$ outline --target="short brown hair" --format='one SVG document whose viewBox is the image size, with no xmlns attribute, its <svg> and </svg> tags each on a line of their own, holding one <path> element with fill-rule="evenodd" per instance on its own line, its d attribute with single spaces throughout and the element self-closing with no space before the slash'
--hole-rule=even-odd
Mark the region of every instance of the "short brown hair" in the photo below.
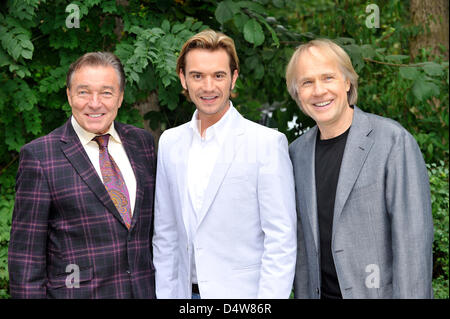
<svg viewBox="0 0 450 319">
<path fill-rule="evenodd" d="M 320 48 L 324 50 L 326 54 L 335 59 L 345 79 L 350 81 L 350 88 L 347 94 L 347 99 L 350 106 L 356 104 L 357 100 L 358 76 L 353 67 L 349 56 L 340 46 L 328 39 L 315 39 L 299 46 L 294 52 L 286 69 L 286 83 L 288 91 L 291 96 L 296 102 L 302 111 L 301 103 L 298 98 L 297 85 L 297 75 L 296 69 L 299 57 L 304 52 L 312 47 Z"/>
<path fill-rule="evenodd" d="M 236 51 L 235 47 L 234 42 L 231 38 L 220 32 L 217 32 L 210 29 L 207 29 L 196 34 L 186 41 L 181 50 L 179 56 L 177 60 L 176 71 L 178 75 L 182 70 L 185 75 L 186 55 L 190 50 L 198 48 L 205 49 L 213 51 L 217 50 L 221 48 L 225 50 L 228 54 L 230 62 L 230 68 L 232 75 L 236 69 L 239 73 L 239 60 Z"/>
<path fill-rule="evenodd" d="M 66 87 L 70 90 L 73 73 L 78 70 L 84 66 L 102 66 L 106 67 L 111 66 L 117 73 L 119 80 L 119 87 L 121 92 L 123 92 L 125 87 L 125 76 L 123 66 L 120 60 L 117 56 L 112 53 L 108 52 L 89 52 L 78 58 L 75 62 L 70 65 L 69 70 L 66 77 Z"/>
</svg>

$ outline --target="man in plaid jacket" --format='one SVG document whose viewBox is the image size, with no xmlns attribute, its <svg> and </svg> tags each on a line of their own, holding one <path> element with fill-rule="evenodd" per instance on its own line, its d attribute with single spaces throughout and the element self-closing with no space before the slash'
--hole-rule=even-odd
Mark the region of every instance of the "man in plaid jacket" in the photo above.
<svg viewBox="0 0 450 319">
<path fill-rule="evenodd" d="M 9 252 L 10 293 L 13 298 L 155 298 L 154 273 L 151 248 L 155 167 L 154 143 L 151 134 L 141 129 L 114 121 L 123 99 L 125 80 L 123 68 L 118 58 L 110 53 L 96 52 L 85 54 L 71 65 L 67 77 L 67 96 L 72 109 L 72 116 L 66 123 L 49 134 L 30 142 L 21 149 L 16 188 L 16 198 L 13 215 Z M 116 208 L 117 198 L 106 188 L 104 167 L 99 159 L 99 145 L 92 139 L 103 134 L 109 134 L 107 152 L 119 170 L 128 191 L 123 199 L 127 205 L 128 223 L 123 216 L 124 210 Z"/>
</svg>

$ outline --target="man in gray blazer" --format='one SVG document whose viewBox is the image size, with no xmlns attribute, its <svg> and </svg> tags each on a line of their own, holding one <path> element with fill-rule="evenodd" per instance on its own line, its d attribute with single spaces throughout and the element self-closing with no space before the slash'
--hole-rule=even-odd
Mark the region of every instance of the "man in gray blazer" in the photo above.
<svg viewBox="0 0 450 319">
<path fill-rule="evenodd" d="M 287 68 L 286 79 L 289 93 L 304 113 L 314 119 L 317 125 L 290 144 L 290 154 L 294 169 L 298 220 L 298 247 L 294 294 L 296 298 L 432 298 L 432 253 L 433 231 L 429 183 L 426 167 L 420 150 L 413 136 L 395 121 L 364 112 L 355 105 L 357 98 L 357 75 L 353 68 L 349 57 L 342 48 L 328 40 L 314 40 L 297 48 Z"/>
</svg>

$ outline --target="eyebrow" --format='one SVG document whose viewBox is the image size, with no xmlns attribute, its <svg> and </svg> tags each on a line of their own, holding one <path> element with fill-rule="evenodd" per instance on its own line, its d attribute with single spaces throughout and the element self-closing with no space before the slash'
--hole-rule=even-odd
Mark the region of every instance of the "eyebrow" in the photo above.
<svg viewBox="0 0 450 319">
<path fill-rule="evenodd" d="M 194 71 L 190 71 L 189 74 L 189 75 L 198 74 L 204 74 L 203 72 L 192 70 Z M 213 73 L 215 74 L 227 74 L 227 72 L 225 71 L 219 70 L 221 71 L 217 71 Z"/>
<path fill-rule="evenodd" d="M 78 90 L 79 89 L 87 89 L 90 87 L 87 85 L 79 85 L 75 88 Z M 114 91 L 114 87 L 112 86 L 102 86 L 101 89 L 109 89 Z"/>
<path fill-rule="evenodd" d="M 328 72 L 330 73 L 324 73 L 320 74 L 320 77 L 329 76 L 334 76 L 337 74 L 333 72 Z M 309 76 L 305 76 L 307 77 L 303 77 L 298 80 L 301 82 L 307 80 L 309 80 L 313 77 Z"/>
</svg>

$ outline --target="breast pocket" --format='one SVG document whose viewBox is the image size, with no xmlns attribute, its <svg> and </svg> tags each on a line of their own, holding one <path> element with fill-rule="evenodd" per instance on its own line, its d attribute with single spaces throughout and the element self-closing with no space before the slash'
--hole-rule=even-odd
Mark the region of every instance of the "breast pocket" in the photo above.
<svg viewBox="0 0 450 319">
<path fill-rule="evenodd" d="M 349 196 L 348 200 L 350 201 L 363 198 L 367 198 L 369 201 L 372 197 L 373 199 L 373 194 L 380 193 L 381 189 L 376 182 L 371 184 L 362 186 L 355 186 L 352 190 Z"/>
</svg>

